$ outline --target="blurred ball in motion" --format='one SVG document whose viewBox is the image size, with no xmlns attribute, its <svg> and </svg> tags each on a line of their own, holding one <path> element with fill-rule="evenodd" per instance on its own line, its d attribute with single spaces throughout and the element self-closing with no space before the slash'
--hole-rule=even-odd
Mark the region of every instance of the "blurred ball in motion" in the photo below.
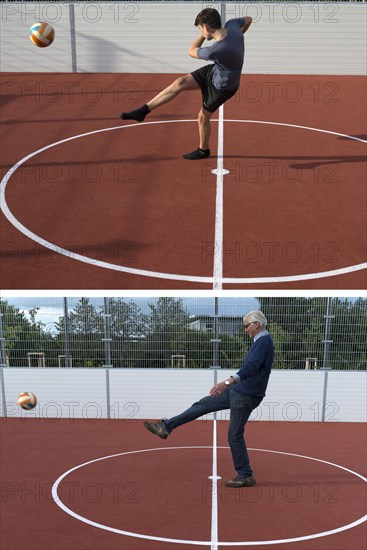
<svg viewBox="0 0 367 550">
<path fill-rule="evenodd" d="M 17 399 L 18 405 L 25 410 L 30 410 L 34 408 L 37 404 L 37 399 L 35 395 L 31 392 L 24 392 L 19 395 Z"/>
<path fill-rule="evenodd" d="M 44 22 L 40 22 L 33 24 L 29 31 L 29 37 L 33 44 L 34 44 L 38 47 L 47 47 L 53 42 L 55 35 L 54 29 L 52 25 L 48 23 Z"/>
</svg>

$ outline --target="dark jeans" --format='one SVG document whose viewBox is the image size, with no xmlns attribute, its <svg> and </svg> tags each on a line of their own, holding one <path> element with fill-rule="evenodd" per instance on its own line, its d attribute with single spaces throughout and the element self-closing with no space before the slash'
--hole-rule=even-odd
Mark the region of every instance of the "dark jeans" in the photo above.
<svg viewBox="0 0 367 550">
<path fill-rule="evenodd" d="M 233 389 L 229 388 L 223 392 L 220 396 L 216 397 L 207 396 L 192 404 L 192 406 L 182 413 L 172 418 L 165 420 L 166 427 L 169 432 L 181 425 L 189 422 L 209 413 L 221 410 L 230 409 L 230 422 L 228 432 L 228 440 L 235 469 L 239 478 L 251 476 L 253 472 L 250 466 L 248 454 L 244 436 L 244 427 L 252 412 L 261 402 L 263 398 L 251 396 L 244 396 Z"/>
</svg>

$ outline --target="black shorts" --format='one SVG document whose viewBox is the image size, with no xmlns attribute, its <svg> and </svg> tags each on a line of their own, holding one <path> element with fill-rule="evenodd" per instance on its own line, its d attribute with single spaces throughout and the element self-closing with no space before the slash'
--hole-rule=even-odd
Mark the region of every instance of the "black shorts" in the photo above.
<svg viewBox="0 0 367 550">
<path fill-rule="evenodd" d="M 231 90 L 220 90 L 214 87 L 211 77 L 211 72 L 215 64 L 208 64 L 198 69 L 191 73 L 201 89 L 203 100 L 203 108 L 207 111 L 213 113 L 226 101 L 236 94 L 238 88 Z"/>
</svg>

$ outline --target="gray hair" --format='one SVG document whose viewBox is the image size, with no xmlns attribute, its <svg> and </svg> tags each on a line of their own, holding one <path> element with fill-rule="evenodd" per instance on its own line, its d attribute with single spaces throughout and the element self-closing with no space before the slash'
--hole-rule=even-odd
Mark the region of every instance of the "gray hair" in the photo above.
<svg viewBox="0 0 367 550">
<path fill-rule="evenodd" d="M 243 317 L 243 321 L 245 322 L 245 320 L 249 322 L 259 322 L 260 326 L 265 328 L 266 327 L 268 323 L 266 318 L 262 311 L 258 310 L 255 310 L 250 312 Z"/>
</svg>

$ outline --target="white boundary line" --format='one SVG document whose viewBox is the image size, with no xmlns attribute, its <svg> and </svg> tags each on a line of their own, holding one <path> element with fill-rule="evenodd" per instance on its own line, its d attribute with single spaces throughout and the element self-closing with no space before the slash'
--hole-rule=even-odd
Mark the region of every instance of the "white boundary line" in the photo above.
<svg viewBox="0 0 367 550">
<path fill-rule="evenodd" d="M 71 473 L 83 467 L 96 462 L 126 455 L 157 451 L 189 449 L 212 449 L 212 446 L 184 446 L 180 447 L 166 447 L 146 449 L 125 452 L 107 456 L 92 460 L 74 467 L 61 475 L 55 482 L 52 488 L 52 496 L 55 502 L 62 510 L 76 519 L 95 527 L 114 533 L 137 538 L 174 543 L 203 546 L 211 546 L 212 541 L 197 541 L 182 539 L 174 539 L 141 534 L 122 530 L 114 528 L 95 522 L 77 514 L 65 505 L 60 499 L 58 495 L 58 488 L 62 480 Z M 266 540 L 260 541 L 227 542 L 219 541 L 217 546 L 249 546 L 272 545 L 315 539 L 336 534 L 355 527 L 363 523 L 367 520 L 367 514 L 350 523 L 337 528 L 322 532 L 304 536 L 285 539 Z M 367 484 L 367 479 L 360 474 L 347 468 L 331 462 L 316 458 L 292 453 L 263 449 L 249 448 L 249 450 L 290 456 L 315 461 L 335 467 L 345 471 L 359 478 Z M 221 446 L 216 448 L 228 450 L 230 448 Z"/>
<path fill-rule="evenodd" d="M 218 290 L 222 289 L 223 268 L 223 142 L 224 138 L 223 125 L 223 105 L 221 105 L 219 109 L 218 130 L 218 146 L 217 159 L 216 182 L 216 198 L 215 221 L 214 254 L 213 279 L 213 289 Z"/>
<path fill-rule="evenodd" d="M 76 253 L 49 242 L 31 231 L 20 222 L 12 213 L 6 202 L 5 193 L 9 180 L 16 170 L 29 159 L 44 151 L 67 142 L 84 137 L 104 132 L 117 130 L 146 125 L 191 122 L 197 123 L 197 119 L 183 119 L 178 120 L 145 122 L 101 129 L 70 137 L 48 145 L 27 155 L 10 168 L 1 181 L 0 188 L 0 204 L 4 214 L 11 224 L 28 238 L 44 247 L 68 258 L 98 267 L 136 275 L 171 280 L 176 280 L 190 282 L 214 284 L 214 277 L 195 276 L 158 272 L 127 267 L 93 259 Z M 305 281 L 343 275 L 362 270 L 367 269 L 367 262 L 328 271 L 289 276 L 268 277 L 234 278 L 223 278 L 221 283 L 230 284 L 269 284 Z M 264 124 L 297 128 L 339 136 L 365 143 L 367 140 L 339 133 L 321 129 L 285 123 L 266 121 L 244 120 L 227 119 L 222 122 L 230 122 Z"/>
</svg>

